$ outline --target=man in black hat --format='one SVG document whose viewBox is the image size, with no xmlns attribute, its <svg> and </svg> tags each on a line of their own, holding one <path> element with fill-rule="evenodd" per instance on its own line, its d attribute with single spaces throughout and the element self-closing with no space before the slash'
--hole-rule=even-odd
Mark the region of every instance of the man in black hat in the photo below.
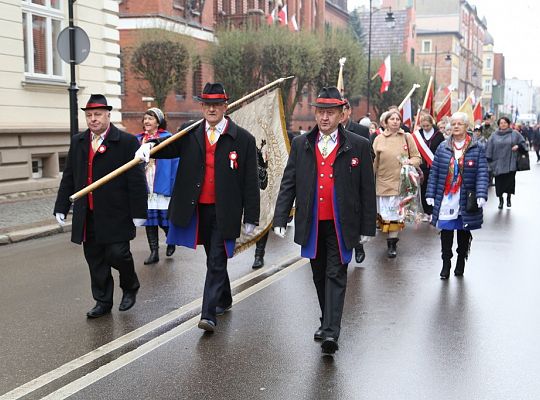
<svg viewBox="0 0 540 400">
<path fill-rule="evenodd" d="M 332 354 L 337 350 L 347 279 L 347 267 L 352 257 L 352 249 L 367 236 L 375 236 L 376 202 L 370 143 L 366 140 L 344 129 L 340 122 L 343 118 L 343 107 L 345 103 L 336 87 L 322 88 L 314 104 L 317 125 L 311 132 L 297 137 L 293 140 L 288 162 L 282 179 L 273 224 L 275 233 L 284 237 L 288 215 L 296 198 L 296 207 L 294 241 L 302 246 L 302 256 L 310 259 L 314 281 L 322 314 L 320 327 L 315 331 L 314 340 L 322 340 L 322 353 Z"/>
<path fill-rule="evenodd" d="M 232 306 L 231 290 L 227 268 L 227 259 L 233 256 L 235 240 L 240 236 L 242 216 L 246 233 L 251 233 L 259 221 L 260 199 L 257 164 L 257 152 L 255 139 L 249 132 L 235 124 L 229 117 L 225 117 L 228 98 L 221 83 L 207 83 L 201 95 L 196 98 L 201 104 L 204 121 L 187 134 L 152 155 L 153 158 L 180 158 L 182 166 L 178 170 L 168 212 L 170 222 L 168 242 L 193 248 L 200 244 L 204 245 L 207 258 L 207 271 L 204 290 L 201 317 L 198 327 L 208 332 L 214 332 L 217 323 L 216 315 L 221 315 Z M 144 161 L 148 161 L 151 148 L 161 140 L 155 140 L 142 145 L 135 155 Z"/>
<path fill-rule="evenodd" d="M 83 243 L 84 254 L 90 270 L 92 294 L 97 303 L 87 314 L 87 318 L 97 318 L 110 313 L 113 303 L 114 282 L 111 273 L 111 267 L 118 269 L 123 296 L 119 307 L 119 311 L 126 311 L 135 304 L 137 292 L 140 286 L 135 270 L 129 242 L 136 236 L 135 226 L 144 224 L 147 213 L 147 189 L 143 166 L 137 166 L 76 201 L 73 206 L 73 215 L 71 241 L 78 244 Z M 92 94 L 87 104 L 84 108 L 88 130 L 73 136 L 54 208 L 54 213 L 59 224 L 63 225 L 71 206 L 69 196 L 132 160 L 139 145 L 136 137 L 118 129 L 110 121 L 110 107 L 104 95 Z"/>
</svg>

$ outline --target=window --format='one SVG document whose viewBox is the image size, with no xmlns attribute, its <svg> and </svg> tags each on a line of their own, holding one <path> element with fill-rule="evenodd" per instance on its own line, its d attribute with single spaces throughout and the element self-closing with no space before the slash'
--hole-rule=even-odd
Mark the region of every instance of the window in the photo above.
<svg viewBox="0 0 540 400">
<path fill-rule="evenodd" d="M 487 94 L 492 92 L 491 87 L 492 89 L 492 84 L 490 79 L 486 79 L 484 82 L 484 93 L 486 93 Z"/>
<path fill-rule="evenodd" d="M 56 45 L 58 36 L 62 29 L 62 24 L 64 17 L 62 9 L 62 0 L 22 0 L 23 22 L 24 58 L 25 72 L 27 76 L 56 79 L 63 78 L 63 66 Z"/>
<path fill-rule="evenodd" d="M 43 177 L 43 159 L 39 158 L 33 158 L 32 161 L 32 178 L 37 179 L 39 179 Z"/>
<path fill-rule="evenodd" d="M 194 96 L 198 96 L 202 91 L 202 64 L 200 60 L 198 60 L 194 63 L 193 67 L 192 84 L 192 93 Z"/>
<path fill-rule="evenodd" d="M 430 40 L 423 40 L 422 43 L 422 52 L 425 53 L 431 53 L 432 41 Z"/>
<path fill-rule="evenodd" d="M 492 61 L 491 57 L 487 57 L 486 60 L 486 66 L 485 64 L 486 69 L 492 69 Z"/>
</svg>

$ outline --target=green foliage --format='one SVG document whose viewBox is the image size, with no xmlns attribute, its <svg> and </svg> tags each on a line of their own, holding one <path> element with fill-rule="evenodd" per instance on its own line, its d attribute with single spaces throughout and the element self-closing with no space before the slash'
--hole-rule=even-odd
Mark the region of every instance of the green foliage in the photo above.
<svg viewBox="0 0 540 400">
<path fill-rule="evenodd" d="M 167 39 L 164 40 L 154 39 L 153 40 L 143 41 L 133 52 L 131 56 L 131 70 L 140 78 L 146 81 L 152 94 L 159 108 L 163 109 L 166 98 L 170 91 L 174 89 L 181 91 L 185 88 L 185 77 L 189 66 L 190 58 L 187 48 L 184 44 Z"/>
<path fill-rule="evenodd" d="M 378 77 L 371 83 L 371 95 L 370 99 L 372 107 L 375 109 L 375 114 L 378 116 L 390 106 L 400 104 L 412 87 L 415 82 L 422 86 L 414 92 L 411 100 L 413 109 L 413 114 L 416 113 L 418 107 L 421 107 L 429 79 L 429 76 L 425 75 L 418 67 L 410 64 L 402 58 L 397 56 L 392 56 L 391 61 L 391 83 L 388 91 L 384 93 L 379 93 L 381 81 Z M 375 66 L 375 72 L 384 60 L 372 60 L 372 67 Z"/>
</svg>

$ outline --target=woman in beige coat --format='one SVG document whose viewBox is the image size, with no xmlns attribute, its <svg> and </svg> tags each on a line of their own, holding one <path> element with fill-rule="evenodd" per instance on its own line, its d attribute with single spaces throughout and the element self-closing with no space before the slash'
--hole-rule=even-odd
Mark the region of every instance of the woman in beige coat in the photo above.
<svg viewBox="0 0 540 400">
<path fill-rule="evenodd" d="M 386 113 L 384 120 L 387 128 L 374 140 L 373 147 L 375 153 L 374 166 L 374 171 L 376 179 L 376 186 L 378 221 L 382 232 L 387 234 L 388 258 L 395 258 L 397 254 L 398 233 L 404 228 L 403 218 L 399 213 L 399 207 L 400 199 L 399 195 L 400 175 L 402 164 L 410 164 L 416 167 L 420 165 L 422 159 L 412 136 L 400 129 L 402 120 L 400 114 L 396 109 Z"/>
</svg>

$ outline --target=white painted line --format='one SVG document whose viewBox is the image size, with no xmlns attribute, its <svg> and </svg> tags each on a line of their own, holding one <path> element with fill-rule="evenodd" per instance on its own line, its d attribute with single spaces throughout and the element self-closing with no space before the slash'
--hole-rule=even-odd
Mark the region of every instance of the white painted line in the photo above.
<svg viewBox="0 0 540 400">
<path fill-rule="evenodd" d="M 128 353 L 121 356 L 107 364 L 84 376 L 72 382 L 43 398 L 41 400 L 62 400 L 80 391 L 147 354 L 181 335 L 187 331 L 195 327 L 200 319 L 199 315 L 153 339 Z M 233 297 L 234 303 L 237 303 L 256 293 L 279 280 L 303 266 L 307 264 L 307 259 L 301 259 L 288 267 L 252 286 Z"/>
<path fill-rule="evenodd" d="M 202 305 L 202 298 L 199 298 L 181 307 L 134 330 L 129 333 L 114 340 L 88 353 L 34 379 L 0 396 L 0 400 L 13 400 L 21 398 L 38 389 L 94 361 L 107 354 L 112 352 L 141 337 L 179 318 L 183 315 L 192 312 Z M 274 269 L 293 261 L 298 257 L 290 256 L 274 266 L 260 269 L 252 272 L 242 277 L 231 283 L 231 288 L 235 288 Z"/>
</svg>

